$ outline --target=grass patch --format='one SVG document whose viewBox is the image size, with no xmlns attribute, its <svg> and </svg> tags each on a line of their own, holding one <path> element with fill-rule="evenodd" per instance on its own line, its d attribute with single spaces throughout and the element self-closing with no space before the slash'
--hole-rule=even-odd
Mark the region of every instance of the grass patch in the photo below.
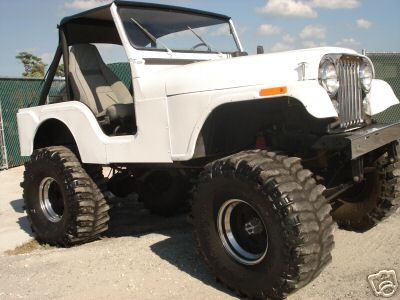
<svg viewBox="0 0 400 300">
<path fill-rule="evenodd" d="M 47 250 L 53 248 L 53 247 L 47 244 L 40 244 L 35 240 L 33 240 L 31 241 L 16 247 L 15 249 L 6 251 L 4 252 L 8 255 L 17 255 L 30 253 L 36 250 Z"/>
</svg>

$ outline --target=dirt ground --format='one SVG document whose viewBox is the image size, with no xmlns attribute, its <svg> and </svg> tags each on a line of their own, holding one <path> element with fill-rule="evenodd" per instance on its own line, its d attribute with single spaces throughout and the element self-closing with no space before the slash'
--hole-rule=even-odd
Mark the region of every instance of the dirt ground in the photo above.
<svg viewBox="0 0 400 300">
<path fill-rule="evenodd" d="M 30 232 L 22 209 L 21 190 L 18 185 L 22 177 L 22 167 L 0 172 L 0 263 L 0 299 L 126 299 L 235 299 L 236 297 L 214 280 L 196 252 L 191 232 L 191 227 L 185 215 L 168 220 L 150 215 L 136 204 L 127 204 L 113 212 L 110 235 L 101 240 L 77 247 L 66 249 L 39 246 L 34 243 L 28 244 L 18 252 L 29 252 L 24 254 L 11 254 L 4 251 L 30 240 Z M 398 213 L 366 233 L 357 233 L 340 230 L 335 231 L 336 246 L 333 252 L 333 261 L 316 280 L 288 298 L 289 300 L 338 299 L 376 299 L 367 280 L 368 275 L 384 269 L 396 271 L 399 279 L 400 273 L 400 214 Z M 391 299 L 400 299 L 399 290 Z"/>
</svg>

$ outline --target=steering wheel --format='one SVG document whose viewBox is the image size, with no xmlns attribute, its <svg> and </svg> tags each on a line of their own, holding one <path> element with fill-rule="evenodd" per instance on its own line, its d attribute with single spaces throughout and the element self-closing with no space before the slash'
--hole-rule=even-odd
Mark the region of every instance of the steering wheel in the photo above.
<svg viewBox="0 0 400 300">
<path fill-rule="evenodd" d="M 210 46 L 203 42 L 201 43 L 200 43 L 192 47 L 191 50 L 194 50 L 198 48 L 203 46 L 206 47 L 207 47 L 208 51 L 211 52 L 211 50 Z"/>
</svg>

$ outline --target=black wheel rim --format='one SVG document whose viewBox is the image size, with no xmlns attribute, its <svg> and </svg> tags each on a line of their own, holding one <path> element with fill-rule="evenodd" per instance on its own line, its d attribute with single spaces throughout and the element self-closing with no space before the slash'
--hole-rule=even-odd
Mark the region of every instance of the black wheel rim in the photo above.
<svg viewBox="0 0 400 300">
<path fill-rule="evenodd" d="M 41 182 L 39 186 L 39 196 L 40 206 L 43 214 L 48 221 L 55 223 L 59 222 L 62 218 L 64 210 L 64 200 L 61 191 L 60 187 L 54 178 L 46 177 Z"/>
<path fill-rule="evenodd" d="M 257 212 L 252 206 L 243 200 L 236 199 L 232 199 L 223 203 L 218 212 L 217 225 L 218 231 L 222 244 L 229 255 L 238 262 L 245 265 L 255 265 L 261 262 L 266 256 L 268 249 L 268 235 L 266 226 Z"/>
</svg>

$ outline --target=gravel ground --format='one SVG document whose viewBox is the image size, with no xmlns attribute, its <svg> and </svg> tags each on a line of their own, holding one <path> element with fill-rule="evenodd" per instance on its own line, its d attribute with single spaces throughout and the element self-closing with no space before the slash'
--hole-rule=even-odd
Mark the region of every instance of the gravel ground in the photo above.
<svg viewBox="0 0 400 300">
<path fill-rule="evenodd" d="M 20 298 L 39 299 L 108 299 L 112 298 L 129 299 L 233 299 L 237 298 L 214 280 L 196 253 L 190 227 L 185 215 L 168 220 L 150 215 L 135 204 L 130 204 L 113 212 L 112 230 L 107 238 L 84 245 L 67 249 L 40 247 L 26 254 L 12 255 L 2 252 L 0 256 L 0 299 L 16 299 Z M 398 213 L 373 229 L 363 234 L 339 230 L 335 231 L 336 247 L 333 252 L 333 261 L 315 281 L 288 298 L 289 300 L 338 299 L 376 299 L 367 281 L 368 275 L 384 269 L 394 269 L 400 277 L 400 214 Z M 12 229 L 12 224 L 16 224 L 16 236 L 30 236 L 21 210 L 16 214 L 15 203 L 21 197 L 18 185 L 22 175 L 22 168 L 0 172 L 0 245 L 6 245 L 10 249 L 10 229 L 5 235 L 1 230 L 4 226 Z M 6 213 L 13 206 L 14 214 Z M 400 299 L 399 292 L 391 299 Z M 9 223 L 13 215 L 14 221 Z"/>
</svg>

